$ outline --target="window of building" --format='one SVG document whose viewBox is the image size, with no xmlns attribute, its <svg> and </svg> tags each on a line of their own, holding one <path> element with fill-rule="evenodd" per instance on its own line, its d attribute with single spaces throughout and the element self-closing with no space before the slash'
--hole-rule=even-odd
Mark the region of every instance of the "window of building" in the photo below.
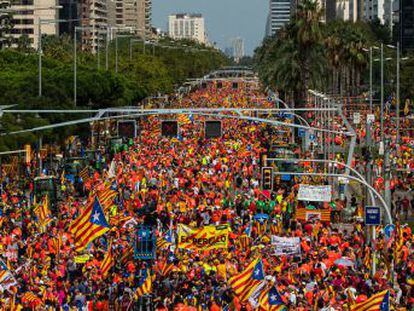
<svg viewBox="0 0 414 311">
<path fill-rule="evenodd" d="M 33 20 L 34 19 L 15 19 L 14 21 L 13 19 L 13 24 L 18 25 L 32 25 L 34 23 Z"/>
<path fill-rule="evenodd" d="M 13 0 L 12 3 L 14 5 L 33 5 L 34 3 L 34 1 L 32 0 Z"/>
</svg>

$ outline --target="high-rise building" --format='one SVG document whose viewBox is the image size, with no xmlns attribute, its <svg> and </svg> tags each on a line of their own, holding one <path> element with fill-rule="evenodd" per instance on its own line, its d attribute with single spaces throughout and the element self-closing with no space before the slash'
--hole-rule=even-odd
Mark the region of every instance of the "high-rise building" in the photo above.
<svg viewBox="0 0 414 311">
<path fill-rule="evenodd" d="M 392 20 L 392 0 L 364 0 L 363 6 L 364 10 L 363 18 L 368 21 L 378 19 L 382 25 L 388 23 L 390 26 L 390 24 Z"/>
<path fill-rule="evenodd" d="M 144 32 L 148 37 L 151 33 L 151 17 L 152 5 L 151 0 L 108 0 L 108 24 L 113 27 L 120 28 L 128 28 L 136 34 L 140 36 L 144 36 Z"/>
<path fill-rule="evenodd" d="M 174 39 L 188 39 L 196 41 L 200 43 L 206 43 L 205 23 L 204 19 L 201 14 L 174 14 L 169 16 L 169 36 Z"/>
<path fill-rule="evenodd" d="M 61 7 L 59 11 L 59 19 L 63 20 L 67 20 L 67 22 L 63 22 L 58 24 L 59 30 L 59 35 L 67 34 L 68 36 L 73 37 L 73 32 L 74 34 L 75 27 L 80 25 L 78 18 L 79 17 L 80 5 L 78 0 L 59 0 L 59 4 Z"/>
<path fill-rule="evenodd" d="M 358 14 L 359 10 L 358 4 L 358 0 L 338 0 L 340 1 L 336 1 L 336 17 L 337 19 L 341 19 L 345 21 L 349 21 L 356 22 L 359 18 Z"/>
<path fill-rule="evenodd" d="M 232 55 L 235 61 L 237 62 L 242 58 L 243 58 L 245 54 L 244 49 L 244 41 L 242 38 L 238 37 L 233 39 L 232 40 L 232 45 L 233 55 Z"/>
<path fill-rule="evenodd" d="M 110 0 L 81 0 L 80 23 L 82 28 L 80 36 L 81 40 L 82 49 L 92 51 L 90 52 L 95 53 L 99 47 L 103 45 L 106 39 L 108 25 L 107 22 L 107 14 L 108 16 L 107 4 Z"/>
<path fill-rule="evenodd" d="M 283 26 L 290 21 L 291 13 L 291 0 L 269 0 L 269 13 L 266 28 L 266 35 L 269 36 L 277 35 L 277 31 L 283 27 Z"/>
<path fill-rule="evenodd" d="M 12 37 L 16 39 L 23 35 L 27 35 L 28 38 L 33 48 L 38 48 L 39 30 L 39 22 L 41 27 L 41 34 L 46 35 L 59 35 L 59 27 L 58 23 L 51 23 L 53 22 L 46 23 L 46 20 L 57 20 L 59 17 L 59 13 L 57 0 L 12 0 L 10 8 L 12 12 L 13 20 L 12 22 L 14 25 L 10 32 Z"/>
<path fill-rule="evenodd" d="M 411 0 L 400 0 L 401 8 L 398 8 L 399 23 L 397 25 L 397 31 L 399 34 L 398 38 L 401 45 L 402 52 L 410 51 L 414 51 L 414 2 Z"/>
</svg>

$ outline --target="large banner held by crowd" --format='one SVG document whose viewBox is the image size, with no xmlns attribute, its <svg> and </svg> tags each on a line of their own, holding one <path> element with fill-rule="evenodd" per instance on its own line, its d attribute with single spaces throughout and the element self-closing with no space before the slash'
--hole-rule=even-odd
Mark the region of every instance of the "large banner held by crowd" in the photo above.
<svg viewBox="0 0 414 311">
<path fill-rule="evenodd" d="M 274 247 L 275 248 L 275 252 L 274 254 L 278 256 L 283 255 L 301 255 L 300 238 L 298 237 L 283 237 L 271 235 L 271 243 Z"/>
<path fill-rule="evenodd" d="M 331 202 L 332 196 L 332 192 L 331 185 L 325 185 L 317 186 L 300 184 L 298 192 L 297 199 L 301 201 L 327 202 Z"/>
<path fill-rule="evenodd" d="M 228 248 L 229 232 L 229 228 L 227 225 L 211 226 L 207 226 L 200 228 L 192 228 L 187 226 L 183 224 L 178 224 L 177 234 L 178 236 L 178 248 L 184 249 L 203 250 L 217 249 L 224 248 Z"/>
</svg>

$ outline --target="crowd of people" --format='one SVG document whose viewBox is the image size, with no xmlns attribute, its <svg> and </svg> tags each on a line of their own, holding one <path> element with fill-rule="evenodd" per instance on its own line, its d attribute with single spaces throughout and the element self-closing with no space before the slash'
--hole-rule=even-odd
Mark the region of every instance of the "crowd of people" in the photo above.
<svg viewBox="0 0 414 311">
<path fill-rule="evenodd" d="M 276 288 L 282 298 L 281 307 L 287 310 L 350 310 L 352 306 L 383 290 L 388 290 L 394 310 L 411 310 L 414 306 L 414 268 L 413 235 L 409 226 L 398 223 L 390 237 L 383 226 L 377 226 L 377 236 L 374 242 L 360 223 L 340 224 L 320 219 L 300 220 L 295 217 L 296 208 L 307 206 L 296 199 L 297 185 L 276 179 L 273 191 L 262 191 L 260 184 L 261 158 L 268 148 L 268 127 L 264 124 L 231 118 L 222 119 L 222 137 L 204 138 L 205 116 L 181 117 L 178 137 L 163 137 L 160 132 L 162 118 L 171 120 L 174 116 L 151 116 L 139 121 L 139 135 L 111 158 L 108 145 L 101 145 L 101 170 L 89 169 L 88 175 L 74 184 L 64 178 L 64 171 L 59 171 L 61 196 L 47 223 L 40 225 L 35 209 L 45 198 L 32 199 L 30 180 L 20 183 L 20 176 L 8 176 L 3 180 L 0 228 L 1 250 L 0 305 L 2 310 L 132 310 L 137 307 L 143 310 L 255 310 L 250 297 L 241 297 L 231 283 L 255 260 L 260 258 L 267 283 Z M 207 88 L 195 90 L 170 104 L 174 107 L 272 107 L 272 103 L 257 90 L 239 83 L 237 90 L 226 84 L 220 89 L 212 82 Z M 79 253 L 75 248 L 76 241 L 68 229 L 93 198 L 109 191 L 115 194 L 102 205 L 111 229 Z M 230 228 L 227 247 L 210 249 L 180 248 L 178 244 L 176 230 L 179 225 L 198 228 L 214 225 L 224 225 Z M 137 225 L 150 226 L 157 237 L 157 248 L 154 259 L 141 260 L 134 257 Z M 272 236 L 299 238 L 301 251 L 290 255 L 276 255 Z M 144 295 L 137 294 L 144 274 L 152 284 Z M 109 251 L 111 255 L 110 269 L 104 272 L 102 263 Z M 320 209 L 330 209 L 329 204 L 321 205 Z M 256 215 L 267 215 L 265 222 Z M 377 270 L 373 274 L 373 260 Z"/>
</svg>

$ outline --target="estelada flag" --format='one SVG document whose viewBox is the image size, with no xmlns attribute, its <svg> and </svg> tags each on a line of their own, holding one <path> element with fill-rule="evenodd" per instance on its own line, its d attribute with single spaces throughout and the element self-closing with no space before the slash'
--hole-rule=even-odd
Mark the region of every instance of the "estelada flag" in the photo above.
<svg viewBox="0 0 414 311">
<path fill-rule="evenodd" d="M 74 240 L 76 247 L 76 251 L 81 251 L 87 247 L 92 241 L 102 235 L 110 229 L 109 225 L 106 219 L 101 205 L 97 196 L 95 200 L 90 203 L 79 217 L 74 220 L 70 226 L 69 230 L 74 236 Z"/>
<path fill-rule="evenodd" d="M 386 290 L 372 296 L 368 299 L 363 302 L 356 304 L 351 306 L 350 310 L 353 311 L 389 311 L 390 309 L 389 296 L 389 292 L 390 291 Z"/>
</svg>

